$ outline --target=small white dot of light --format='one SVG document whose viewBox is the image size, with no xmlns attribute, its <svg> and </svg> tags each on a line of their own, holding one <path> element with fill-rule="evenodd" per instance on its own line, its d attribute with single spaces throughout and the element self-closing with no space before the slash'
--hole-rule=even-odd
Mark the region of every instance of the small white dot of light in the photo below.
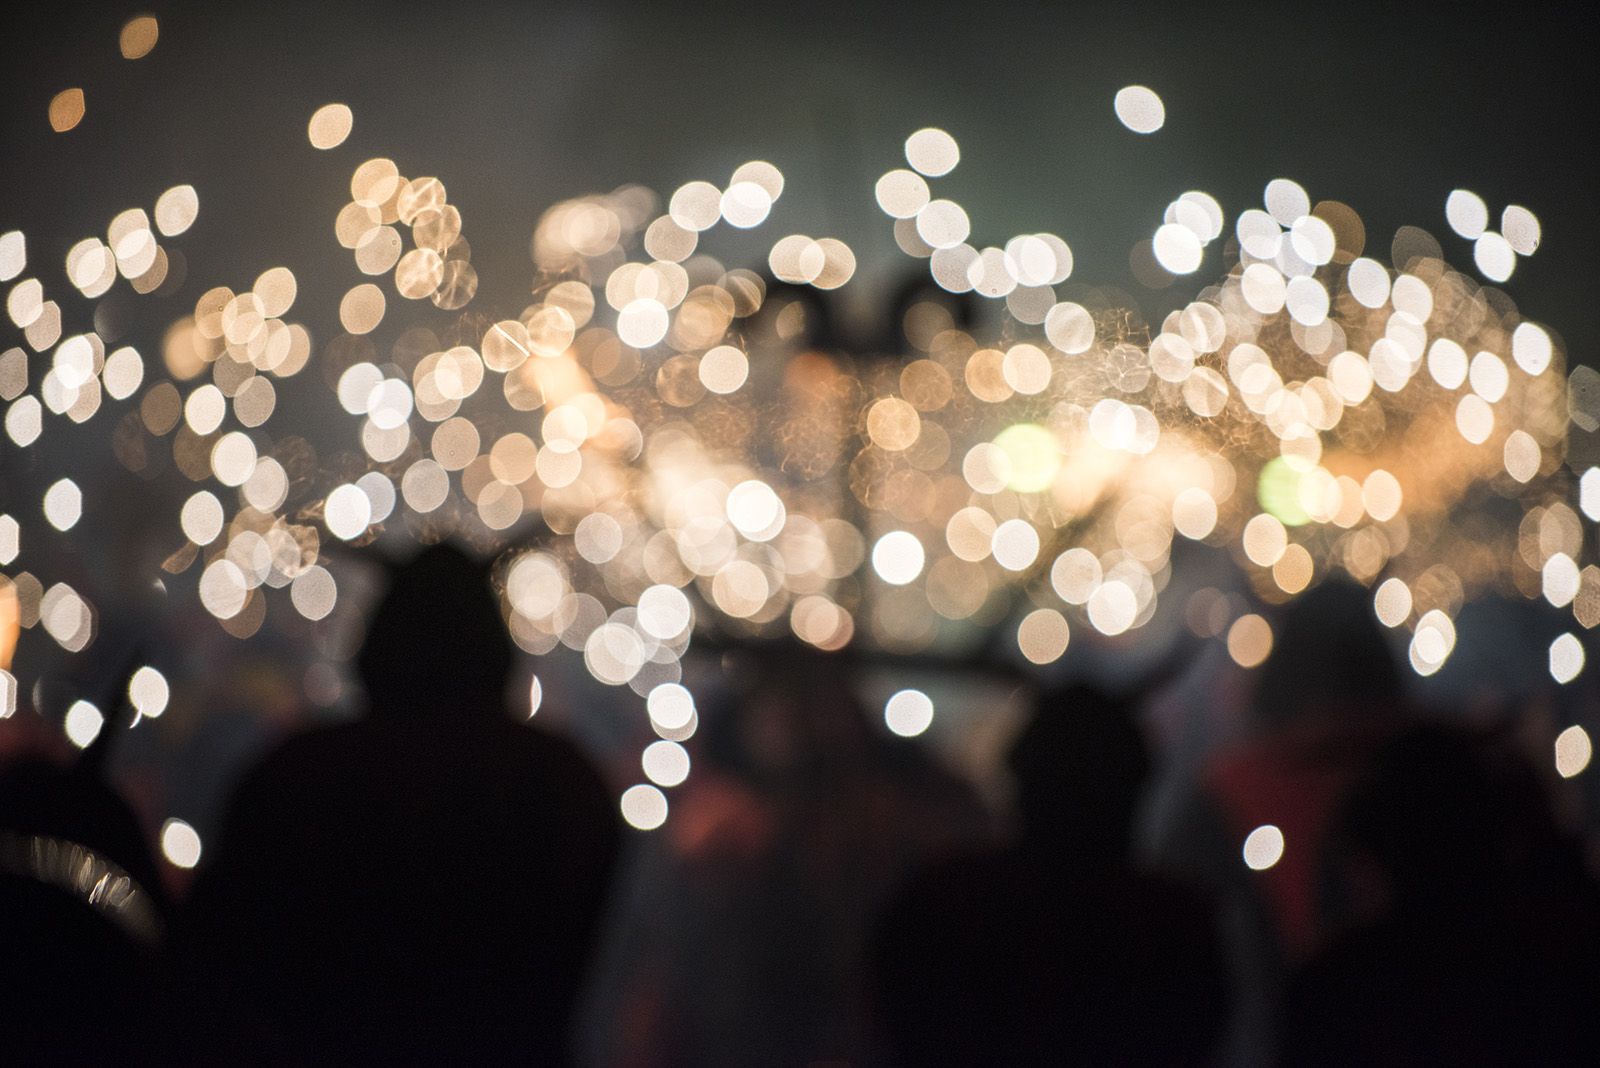
<svg viewBox="0 0 1600 1068">
<path fill-rule="evenodd" d="M 919 130 L 908 137 L 905 143 L 905 155 L 911 166 L 920 174 L 930 177 L 939 177 L 947 174 L 955 168 L 960 158 L 959 146 L 953 137 L 944 130 L 930 127 Z"/>
<path fill-rule="evenodd" d="M 691 765 L 689 754 L 683 746 L 676 742 L 668 740 L 658 740 L 645 747 L 641 757 L 641 765 L 646 776 L 655 784 L 662 787 L 674 787 L 685 781 L 689 774 Z"/>
<path fill-rule="evenodd" d="M 345 370 L 338 381 L 336 392 L 341 406 L 352 415 L 365 415 L 375 390 L 383 384 L 383 372 L 370 362 L 359 362 Z"/>
<path fill-rule="evenodd" d="M 42 409 L 38 398 L 31 396 L 23 396 L 10 405 L 6 414 L 5 423 L 7 434 L 18 447 L 28 447 L 38 440 L 43 430 Z"/>
<path fill-rule="evenodd" d="M 1460 345 L 1449 339 L 1441 338 L 1435 340 L 1428 349 L 1427 363 L 1430 374 L 1439 385 L 1446 389 L 1453 390 L 1460 387 L 1466 379 L 1468 367 L 1468 360 L 1464 350 Z"/>
<path fill-rule="evenodd" d="M 1593 752 L 1592 740 L 1586 730 L 1580 725 L 1572 725 L 1560 732 L 1554 742 L 1555 764 L 1557 772 L 1564 778 L 1572 778 L 1584 771 L 1590 764 Z"/>
<path fill-rule="evenodd" d="M 8 281 L 20 274 L 26 267 L 26 241 L 24 233 L 20 231 L 11 231 L 0 235 L 0 282 Z"/>
<path fill-rule="evenodd" d="M 1087 612 L 1091 625 L 1104 634 L 1113 636 L 1126 632 L 1138 616 L 1139 607 L 1137 593 L 1121 580 L 1102 582 L 1087 599 Z"/>
<path fill-rule="evenodd" d="M 747 229 L 759 226 L 769 215 L 772 205 L 772 198 L 766 189 L 752 181 L 733 182 L 721 196 L 720 203 L 722 217 L 733 227 Z"/>
<path fill-rule="evenodd" d="M 923 546 L 914 534 L 906 531 L 893 531 L 881 537 L 874 545 L 871 556 L 873 569 L 883 581 L 892 585 L 906 585 L 916 579 L 923 569 L 925 558 Z"/>
<path fill-rule="evenodd" d="M 397 498 L 395 487 L 388 477 L 381 472 L 373 471 L 360 477 L 355 484 L 367 497 L 371 505 L 371 523 L 379 523 L 385 521 L 392 514 Z"/>
<path fill-rule="evenodd" d="M 1380 263 L 1373 259 L 1362 257 L 1351 262 L 1347 272 L 1347 281 L 1351 294 L 1365 307 L 1375 309 L 1383 307 L 1390 295 L 1391 283 L 1387 269 Z"/>
<path fill-rule="evenodd" d="M 337 586 L 332 574 L 320 565 L 313 565 L 294 578 L 290 586 L 291 603 L 304 618 L 315 621 L 325 618 L 333 609 L 337 600 Z"/>
<path fill-rule="evenodd" d="M 1375 613 L 1382 624 L 1391 628 L 1401 625 L 1410 615 L 1413 603 L 1411 591 L 1405 582 L 1397 577 L 1391 577 L 1379 585 L 1374 595 L 1374 607 Z"/>
<path fill-rule="evenodd" d="M 166 710 L 170 696 L 170 688 L 164 675 L 154 667 L 142 666 L 130 677 L 128 688 L 129 699 L 136 712 L 142 717 L 157 718 Z"/>
<path fill-rule="evenodd" d="M 620 809 L 625 820 L 634 830 L 649 831 L 658 828 L 665 822 L 668 814 L 668 803 L 665 794 L 656 786 L 645 784 L 637 784 L 626 790 L 620 800 Z"/>
<path fill-rule="evenodd" d="M 1556 638 L 1549 647 L 1549 671 L 1552 677 L 1557 683 L 1566 684 L 1574 680 L 1582 671 L 1585 664 L 1585 652 L 1579 639 L 1571 633 L 1564 633 Z"/>
<path fill-rule="evenodd" d="M 897 219 L 913 218 L 929 202 L 930 194 L 928 184 L 921 175 L 909 170 L 898 169 L 888 172 L 880 177 L 875 187 L 875 197 L 880 208 L 888 215 Z"/>
<path fill-rule="evenodd" d="M 768 541 L 779 533 L 787 516 L 783 503 L 769 485 L 759 480 L 748 480 L 738 484 L 729 491 L 726 503 L 726 513 L 729 520 L 742 535 L 754 541 Z"/>
<path fill-rule="evenodd" d="M 183 505 L 180 515 L 180 524 L 186 536 L 197 545 L 210 544 L 220 534 L 224 521 L 224 511 L 220 502 L 210 491 L 199 491 L 191 496 Z"/>
<path fill-rule="evenodd" d="M 731 175 L 730 185 L 745 181 L 752 182 L 761 187 L 774 202 L 781 197 L 785 184 L 784 176 L 776 166 L 767 161 L 755 160 L 740 165 Z"/>
<path fill-rule="evenodd" d="M 1011 519 L 1000 524 L 992 537 L 992 552 L 997 564 L 1009 571 L 1021 571 L 1032 565 L 1038 555 L 1040 544 L 1039 534 L 1032 525 L 1023 519 Z"/>
<path fill-rule="evenodd" d="M 889 730 L 902 737 L 915 737 L 925 732 L 931 724 L 934 716 L 934 705 L 930 698 L 919 689 L 903 689 L 890 697 L 884 707 L 884 719 Z"/>
<path fill-rule="evenodd" d="M 1198 269 L 1203 259 L 1203 247 L 1199 239 L 1193 231 L 1179 223 L 1169 223 L 1158 228 L 1151 243 L 1156 260 L 1164 269 L 1173 274 L 1189 274 Z"/>
<path fill-rule="evenodd" d="M 161 846 L 163 854 L 170 863 L 179 868 L 192 869 L 198 864 L 202 853 L 202 843 L 199 835 L 191 825 L 180 819 L 172 818 L 165 821 L 161 833 Z"/>
<path fill-rule="evenodd" d="M 1276 825 L 1267 824 L 1258 827 L 1251 831 L 1244 841 L 1242 852 L 1244 863 L 1253 870 L 1260 871 L 1269 869 L 1278 863 L 1282 856 L 1285 844 L 1283 834 Z"/>
<path fill-rule="evenodd" d="M 1565 553 L 1556 553 L 1547 560 L 1542 569 L 1542 593 L 1554 607 L 1561 608 L 1571 603 L 1578 593 L 1581 578 L 1579 569 L 1575 561 Z"/>
<path fill-rule="evenodd" d="M 1165 110 L 1163 101 L 1157 93 L 1143 85 L 1130 85 L 1119 90 L 1114 97 L 1114 111 L 1119 121 L 1130 131 L 1141 134 L 1151 134 L 1161 129 L 1165 121 Z"/>
<path fill-rule="evenodd" d="M 533 717 L 541 708 L 544 695 L 542 682 L 537 675 L 533 675 L 530 682 L 529 693 L 529 718 Z"/>
<path fill-rule="evenodd" d="M 63 532 L 68 531 L 77 524 L 82 515 L 82 495 L 78 486 L 70 479 L 62 479 L 51 485 L 47 490 L 43 499 L 43 512 L 48 522 L 56 529 Z"/>
<path fill-rule="evenodd" d="M 659 343 L 666 335 L 669 325 L 669 317 L 666 309 L 657 299 L 641 298 L 630 302 L 619 313 L 617 324 L 618 337 L 626 344 L 641 349 L 649 348 Z"/>
<path fill-rule="evenodd" d="M 695 704 L 692 694 L 680 684 L 666 683 L 653 688 L 647 697 L 647 711 L 652 722 L 658 726 L 670 730 L 681 729 L 690 722 L 695 712 Z"/>
<path fill-rule="evenodd" d="M 929 202 L 916 216 L 917 234 L 934 249 L 952 248 L 963 243 L 970 234 L 970 221 L 966 211 L 958 204 L 946 198 Z"/>
<path fill-rule="evenodd" d="M 1206 490 L 1196 487 L 1188 487 L 1178 493 L 1173 500 L 1172 510 L 1174 527 L 1180 534 L 1193 540 L 1200 540 L 1210 535 L 1215 528 L 1218 513 L 1215 499 Z"/>
<path fill-rule="evenodd" d="M 215 385 L 207 384 L 201 386 L 190 394 L 185 404 L 185 420 L 193 432 L 203 436 L 211 433 L 219 427 L 226 413 L 226 398 Z"/>
<path fill-rule="evenodd" d="M 1474 262 L 1483 276 L 1493 282 L 1503 282 L 1509 279 L 1515 269 L 1516 253 L 1504 237 L 1494 231 L 1487 231 L 1474 242 Z"/>
<path fill-rule="evenodd" d="M 64 728 L 69 740 L 80 749 L 85 748 L 98 736 L 104 724 L 104 717 L 96 706 L 86 700 L 79 700 L 70 707 L 65 717 Z"/>
<path fill-rule="evenodd" d="M 1515 252 L 1522 256 L 1531 256 L 1537 249 L 1541 239 L 1541 223 L 1531 210 L 1518 205 L 1509 205 L 1502 212 L 1501 231 Z"/>
<path fill-rule="evenodd" d="M 1553 345 L 1548 333 L 1535 323 L 1523 322 L 1516 327 L 1512 336 L 1512 356 L 1520 368 L 1530 375 L 1537 376 L 1549 367 L 1553 353 Z"/>
<path fill-rule="evenodd" d="M 1310 213 L 1311 205 L 1308 193 L 1299 183 L 1289 179 L 1280 178 L 1269 181 L 1264 190 L 1263 203 L 1268 212 L 1276 222 L 1285 227 L 1290 227 L 1300 218 Z"/>
<path fill-rule="evenodd" d="M 132 395 L 143 381 L 144 365 L 139 353 L 131 347 L 123 347 L 108 355 L 102 375 L 106 391 L 113 399 L 122 400 Z"/>
<path fill-rule="evenodd" d="M 749 365 L 748 359 L 743 351 L 731 345 L 723 345 L 712 348 L 705 353 L 700 362 L 698 372 L 702 384 L 711 392 L 724 395 L 736 392 L 747 381 Z"/>
<path fill-rule="evenodd" d="M 223 435 L 213 447 L 211 461 L 212 471 L 218 481 L 227 486 L 234 487 L 243 485 L 254 471 L 257 460 L 257 450 L 250 438 L 242 432 L 234 431 Z"/>
<path fill-rule="evenodd" d="M 14 562 L 20 551 L 20 526 L 14 518 L 8 515 L 0 515 L 0 566 L 7 566 Z"/>
<path fill-rule="evenodd" d="M 328 494 L 325 505 L 325 520 L 328 530 L 340 539 L 347 541 L 362 535 L 371 523 L 372 505 L 371 501 L 361 488 L 353 484 L 346 483 L 337 487 Z"/>
<path fill-rule="evenodd" d="M 688 598 L 678 589 L 670 585 L 658 584 L 645 590 L 639 597 L 638 606 L 640 628 L 647 634 L 659 640 L 666 641 L 676 638 L 687 630 L 692 620 L 692 609 Z"/>
<path fill-rule="evenodd" d="M 1592 520 L 1600 522 L 1600 467 L 1590 466 L 1579 480 L 1579 499 L 1580 507 L 1584 514 Z M 0 563 L 8 562 L 0 558 Z"/>
<path fill-rule="evenodd" d="M 1483 234 L 1488 224 L 1488 208 L 1480 196 L 1466 189 L 1455 189 L 1447 197 L 1445 208 L 1446 219 L 1453 231 L 1463 238 L 1474 240 Z"/>
</svg>

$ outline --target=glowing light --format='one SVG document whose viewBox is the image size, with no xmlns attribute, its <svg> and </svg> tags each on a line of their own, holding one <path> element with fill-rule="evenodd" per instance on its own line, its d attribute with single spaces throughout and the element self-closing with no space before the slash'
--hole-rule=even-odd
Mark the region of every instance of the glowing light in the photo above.
<svg viewBox="0 0 1600 1068">
<path fill-rule="evenodd" d="M 1281 860 L 1285 845 L 1283 833 L 1276 825 L 1266 824 L 1253 829 L 1245 839 L 1242 852 L 1245 864 L 1253 871 L 1262 871 L 1272 868 Z"/>
<path fill-rule="evenodd" d="M 162 853 L 169 862 L 180 869 L 191 869 L 198 865 L 203 851 L 202 842 L 199 835 L 191 825 L 181 819 L 171 818 L 164 822 L 160 835 Z"/>
<path fill-rule="evenodd" d="M 914 534 L 906 531 L 893 531 L 880 538 L 874 545 L 871 556 L 874 570 L 883 581 L 892 585 L 905 585 L 913 581 L 922 571 L 925 560 L 924 547 Z"/>
<path fill-rule="evenodd" d="M 1489 216 L 1488 207 L 1478 195 L 1464 189 L 1455 189 L 1447 197 L 1445 209 L 1446 218 L 1452 230 L 1463 238 L 1474 240 L 1480 237 L 1487 228 Z"/>
<path fill-rule="evenodd" d="M 665 794 L 656 786 L 645 784 L 637 784 L 625 790 L 620 799 L 620 809 L 624 819 L 630 827 L 644 832 L 656 829 L 665 823 L 668 813 L 668 803 Z"/>
<path fill-rule="evenodd" d="M 1565 633 L 1556 638 L 1549 647 L 1549 671 L 1552 677 L 1557 683 L 1566 684 L 1576 679 L 1583 669 L 1585 662 L 1585 654 L 1582 644 L 1576 636 L 1570 633 Z"/>
<path fill-rule="evenodd" d="M 159 23 L 155 17 L 144 15 L 132 18 L 124 24 L 119 35 L 119 49 L 125 59 L 136 60 L 148 55 L 156 46 L 159 35 Z"/>
<path fill-rule="evenodd" d="M 1020 423 L 1004 428 L 992 442 L 1004 457 L 1004 484 L 1014 491 L 1028 493 L 1045 491 L 1054 483 L 1063 461 L 1061 450 L 1056 438 L 1047 428 L 1035 423 Z"/>
<path fill-rule="evenodd" d="M 1033 663 L 1041 665 L 1056 661 L 1066 652 L 1070 638 L 1070 627 L 1065 617 L 1055 609 L 1041 608 L 1030 612 L 1019 624 L 1017 634 L 1017 644 L 1024 657 Z"/>
<path fill-rule="evenodd" d="M 64 721 L 64 730 L 71 743 L 81 749 L 88 747 L 99 735 L 104 725 L 104 716 L 96 706 L 86 700 L 80 700 L 73 703 L 67 711 Z"/>
<path fill-rule="evenodd" d="M 1271 627 L 1263 617 L 1253 614 L 1246 614 L 1236 619 L 1227 632 L 1226 643 L 1230 658 L 1242 668 L 1250 669 L 1258 666 L 1266 660 L 1273 647 L 1273 635 Z"/>
<path fill-rule="evenodd" d="M 1119 121 L 1129 130 L 1141 134 L 1149 134 L 1161 129 L 1165 121 L 1165 110 L 1163 101 L 1156 92 L 1142 85 L 1130 85 L 1119 90 L 1114 99 L 1114 111 Z"/>
<path fill-rule="evenodd" d="M 1581 773 L 1589 766 L 1593 753 L 1592 741 L 1588 733 L 1582 726 L 1572 725 L 1559 732 L 1554 744 L 1554 756 L 1556 771 L 1564 778 L 1572 778 Z"/>
<path fill-rule="evenodd" d="M 48 116 L 52 130 L 59 133 L 70 131 L 82 121 L 86 110 L 84 93 L 81 88 L 69 88 L 58 93 L 49 103 Z"/>
<path fill-rule="evenodd" d="M 366 531 L 372 520 L 371 500 L 358 486 L 347 483 L 337 487 L 329 493 L 325 503 L 324 516 L 329 531 L 339 538 L 346 541 L 356 538 Z"/>
<path fill-rule="evenodd" d="M 43 509 L 46 520 L 56 529 L 63 532 L 70 530 L 79 522 L 83 513 L 83 503 L 81 491 L 75 482 L 70 479 L 61 479 L 51 485 L 44 495 Z"/>
<path fill-rule="evenodd" d="M 643 752 L 641 762 L 644 773 L 655 784 L 662 787 L 671 787 L 679 785 L 687 779 L 690 771 L 690 760 L 687 750 L 675 741 L 659 740 L 647 746 Z"/>
<path fill-rule="evenodd" d="M 931 699 L 922 691 L 914 689 L 904 689 L 891 696 L 885 704 L 883 712 L 885 723 L 889 730 L 901 737 L 915 737 L 925 732 L 933 721 L 935 708 Z"/>
<path fill-rule="evenodd" d="M 935 128 L 924 128 L 909 136 L 905 144 L 906 159 L 915 171 L 928 177 L 939 177 L 947 174 L 955 168 L 960 158 L 959 147 L 953 137 L 943 130 Z"/>
<path fill-rule="evenodd" d="M 157 718 L 166 710 L 170 696 L 170 689 L 166 677 L 154 667 L 144 665 L 132 674 L 128 686 L 128 697 L 133 708 L 141 716 L 147 718 Z"/>
</svg>

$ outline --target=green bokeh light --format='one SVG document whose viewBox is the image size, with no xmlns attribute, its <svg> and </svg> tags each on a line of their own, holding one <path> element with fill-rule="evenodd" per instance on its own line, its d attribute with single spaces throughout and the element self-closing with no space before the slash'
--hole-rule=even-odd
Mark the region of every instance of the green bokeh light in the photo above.
<svg viewBox="0 0 1600 1068">
<path fill-rule="evenodd" d="M 1301 504 L 1300 493 L 1303 473 L 1295 469 L 1285 458 L 1280 456 L 1270 461 L 1263 467 L 1258 480 L 1257 497 L 1263 509 L 1287 526 L 1298 526 L 1309 522 L 1310 516 Z"/>
<path fill-rule="evenodd" d="M 994 443 L 1007 457 L 1010 463 L 1010 474 L 1007 481 L 1008 488 L 1018 492 L 1040 492 L 1050 487 L 1061 467 L 1062 457 L 1056 438 L 1047 428 L 1035 423 L 1019 423 L 1006 428 L 994 439 Z"/>
</svg>

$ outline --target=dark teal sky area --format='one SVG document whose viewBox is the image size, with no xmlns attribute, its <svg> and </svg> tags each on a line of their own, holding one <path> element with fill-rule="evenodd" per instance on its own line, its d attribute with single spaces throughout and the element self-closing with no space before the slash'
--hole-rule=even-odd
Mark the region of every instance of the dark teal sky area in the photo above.
<svg viewBox="0 0 1600 1068">
<path fill-rule="evenodd" d="M 484 284 L 477 306 L 506 315 L 522 308 L 531 271 L 527 241 L 541 210 L 559 198 L 636 181 L 665 193 L 696 177 L 723 184 L 742 160 L 771 159 L 790 183 L 768 224 L 749 235 L 718 228 L 703 246 L 731 265 L 757 265 L 779 235 L 842 236 L 859 254 L 861 269 L 848 291 L 859 309 L 909 269 L 871 195 L 875 177 L 898 164 L 904 136 L 924 124 L 946 127 L 962 144 L 962 165 L 934 188 L 969 208 L 977 246 L 1044 229 L 1063 235 L 1077 254 L 1074 281 L 1121 286 L 1158 314 L 1220 273 L 1221 243 L 1213 244 L 1199 273 L 1159 293 L 1139 287 L 1128 270 L 1129 247 L 1155 230 L 1165 204 L 1189 188 L 1215 194 L 1232 222 L 1279 175 L 1355 207 L 1368 223 L 1368 251 L 1385 258 L 1394 228 L 1407 222 L 1432 230 L 1456 264 L 1470 269 L 1472 248 L 1444 225 L 1444 197 L 1458 185 L 1482 194 L 1496 219 L 1507 202 L 1530 206 L 1544 223 L 1544 245 L 1505 286 L 1521 308 L 1566 338 L 1573 361 L 1595 363 L 1600 333 L 1591 262 L 1600 251 L 1600 206 L 1588 149 L 1595 136 L 1594 36 L 1579 16 L 1511 4 L 1486 17 L 1464 6 L 1196 4 L 1163 8 L 1069 4 L 384 4 L 380 3 L 152 4 L 162 29 L 155 52 L 133 63 L 117 54 L 117 29 L 137 8 L 40 5 L 9 28 L 0 109 L 0 229 L 27 231 L 32 264 L 56 298 L 68 291 L 58 266 L 69 244 L 180 181 L 200 189 L 199 224 L 175 243 L 189 257 L 189 285 L 176 297 L 137 305 L 134 319 L 169 320 L 212 284 L 246 287 L 261 269 L 287 263 L 302 282 L 295 318 L 328 322 L 340 292 L 362 279 L 331 233 L 353 167 L 368 156 L 390 155 L 407 175 L 437 174 L 462 210 Z M 1144 82 L 1165 97 L 1167 127 L 1149 138 L 1127 132 L 1111 113 L 1116 89 Z M 310 111 L 333 99 L 353 106 L 356 132 L 339 150 L 315 152 L 304 137 Z M 54 135 L 44 118 L 51 95 L 72 84 L 85 88 L 89 113 L 77 130 Z"/>
</svg>

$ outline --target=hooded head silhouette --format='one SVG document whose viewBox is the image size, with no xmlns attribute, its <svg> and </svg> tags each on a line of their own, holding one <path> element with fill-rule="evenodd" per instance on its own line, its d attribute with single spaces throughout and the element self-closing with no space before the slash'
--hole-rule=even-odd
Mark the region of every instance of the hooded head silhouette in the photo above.
<svg viewBox="0 0 1600 1068">
<path fill-rule="evenodd" d="M 498 712 L 504 708 L 505 689 L 512 662 L 512 649 L 496 597 L 489 585 L 489 568 L 447 542 L 428 547 L 410 561 L 392 570 L 389 588 L 374 612 L 357 664 L 373 716 L 459 714 L 465 712 Z"/>
</svg>

